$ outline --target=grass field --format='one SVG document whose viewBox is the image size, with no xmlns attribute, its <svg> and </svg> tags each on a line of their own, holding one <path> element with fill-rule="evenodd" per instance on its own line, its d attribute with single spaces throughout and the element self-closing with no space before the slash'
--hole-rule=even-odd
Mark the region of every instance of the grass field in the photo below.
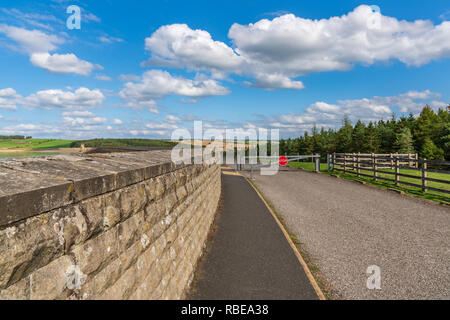
<svg viewBox="0 0 450 320">
<path fill-rule="evenodd" d="M 369 184 L 371 184 L 384 189 L 390 188 L 402 191 L 413 196 L 439 202 L 450 202 L 450 195 L 442 192 L 430 191 L 424 194 L 421 188 L 403 185 L 396 186 L 394 182 L 380 180 L 376 181 L 372 178 L 368 177 L 357 177 L 356 174 L 344 173 L 340 171 L 328 171 L 328 164 L 321 163 L 320 169 L 322 173 L 329 174 L 333 174 L 348 180 L 356 180 L 363 181 Z M 293 162 L 288 165 L 294 168 L 301 168 L 310 171 L 314 171 L 314 163 L 308 162 Z M 428 177 L 450 182 L 450 175 L 438 173 L 429 172 Z M 450 190 L 450 185 L 429 181 L 427 183 L 429 187 L 432 187 L 446 190 Z M 400 169 L 400 173 L 421 177 L 421 172 L 416 170 Z M 400 177 L 401 182 L 402 181 L 421 185 L 421 180 L 407 177 Z M 394 175 L 379 173 L 377 176 L 390 179 L 395 179 Z M 373 172 L 361 169 L 361 173 L 371 175 L 373 175 Z M 394 169 L 382 169 L 382 171 L 390 172 L 394 172 Z"/>
<path fill-rule="evenodd" d="M 96 139 L 80 141 L 72 140 L 50 139 L 0 139 L 0 150 L 34 150 L 47 149 L 70 148 L 79 148 L 83 144 L 87 147 L 161 147 L 171 147 L 175 145 L 175 143 L 167 140 L 137 139 Z"/>
<path fill-rule="evenodd" d="M 17 139 L 5 139 L 7 140 L 0 139 L 0 149 L 18 149 L 29 150 L 50 149 L 65 148 L 69 148 L 71 144 L 74 140 L 45 139 L 23 139 L 25 140 Z"/>
</svg>

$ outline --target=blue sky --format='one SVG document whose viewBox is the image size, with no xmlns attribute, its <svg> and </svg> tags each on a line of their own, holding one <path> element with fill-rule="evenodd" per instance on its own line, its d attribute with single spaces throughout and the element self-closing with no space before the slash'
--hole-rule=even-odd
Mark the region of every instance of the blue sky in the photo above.
<svg viewBox="0 0 450 320">
<path fill-rule="evenodd" d="M 73 1 L 57 0 L 41 2 L 3 0 L 0 5 L 0 134 L 22 134 L 36 137 L 63 138 L 125 137 L 168 138 L 176 128 L 191 128 L 194 120 L 201 120 L 209 128 L 279 128 L 282 137 L 297 136 L 314 125 L 337 128 L 346 114 L 353 120 L 376 121 L 411 112 L 415 114 L 427 103 L 434 108 L 445 107 L 450 101 L 450 58 L 450 5 L 448 1 L 380 1 L 372 2 L 348 1 L 193 1 Z M 77 5 L 81 10 L 81 30 L 69 30 L 66 25 L 68 5 Z"/>
</svg>

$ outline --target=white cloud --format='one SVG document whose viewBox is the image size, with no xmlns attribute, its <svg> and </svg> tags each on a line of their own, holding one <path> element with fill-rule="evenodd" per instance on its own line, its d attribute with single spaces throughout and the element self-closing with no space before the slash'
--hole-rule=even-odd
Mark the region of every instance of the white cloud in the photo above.
<svg viewBox="0 0 450 320">
<path fill-rule="evenodd" d="M 49 35 L 39 30 L 29 30 L 12 26 L 4 25 L 0 25 L 0 32 L 5 34 L 7 37 L 16 42 L 20 45 L 20 48 L 29 54 L 34 53 L 39 53 L 48 52 L 56 49 L 58 44 L 64 43 L 64 39 L 54 35 Z"/>
<path fill-rule="evenodd" d="M 114 119 L 113 122 L 113 124 L 118 125 L 120 125 L 124 122 L 122 120 L 118 119 Z"/>
<path fill-rule="evenodd" d="M 145 125 L 146 128 L 151 129 L 168 129 L 173 130 L 179 128 L 176 125 L 165 122 L 153 122 Z"/>
<path fill-rule="evenodd" d="M 186 67 L 194 69 L 219 70 L 235 70 L 241 63 L 241 58 L 228 46 L 222 42 L 213 40 L 208 32 L 203 30 L 192 30 L 185 24 L 174 24 L 172 25 L 162 26 L 149 37 L 145 39 L 145 48 L 152 52 L 152 57 L 146 64 L 151 65 Z"/>
<path fill-rule="evenodd" d="M 94 117 L 95 115 L 95 114 L 89 111 L 71 111 L 67 112 L 63 112 L 62 115 L 65 117 Z"/>
<path fill-rule="evenodd" d="M 420 66 L 433 60 L 450 57 L 450 20 L 435 26 L 431 21 L 419 20 L 410 22 L 386 16 L 372 10 L 369 6 L 362 5 L 345 15 L 318 20 L 306 19 L 290 14 L 285 14 L 271 20 L 265 19 L 247 25 L 233 24 L 230 29 L 228 35 L 235 49 L 223 42 L 213 40 L 210 34 L 203 30 L 193 30 L 183 24 L 174 24 L 161 27 L 146 39 L 146 49 L 151 51 L 152 57 L 145 65 L 169 66 L 211 72 L 213 76 L 222 72 L 246 75 L 256 80 L 250 85 L 267 89 L 277 89 L 281 88 L 298 89 L 304 88 L 302 83 L 291 79 L 314 72 L 337 71 L 349 70 L 356 64 L 370 65 L 379 62 L 397 60 L 411 66 Z"/>
<path fill-rule="evenodd" d="M 88 76 L 95 67 L 94 65 L 87 61 L 81 60 L 74 54 L 61 54 L 37 53 L 33 53 L 30 58 L 31 63 L 36 66 L 44 69 L 50 72 L 57 73 L 71 73 Z"/>
<path fill-rule="evenodd" d="M 165 137 L 169 138 L 174 130 L 180 128 L 176 125 L 171 123 L 166 122 L 162 122 L 154 121 L 144 125 L 143 128 L 135 129 L 128 130 L 127 133 L 132 135 L 135 136 L 141 136 L 145 137 L 146 136 L 152 136 Z"/>
<path fill-rule="evenodd" d="M 98 37 L 98 40 L 102 42 L 102 43 L 106 43 L 108 44 L 116 42 L 123 42 L 124 40 L 120 38 L 108 36 L 102 36 Z"/>
<path fill-rule="evenodd" d="M 157 114 L 159 113 L 158 106 L 157 102 L 153 100 L 147 100 L 139 101 L 133 100 L 135 101 L 129 101 L 126 105 L 125 103 L 124 107 L 133 109 L 138 110 L 143 109 L 147 109 L 151 112 Z"/>
<path fill-rule="evenodd" d="M 43 133 L 50 134 L 58 134 L 64 131 L 59 128 L 54 126 L 48 125 L 44 125 L 28 123 L 22 123 L 17 125 L 7 126 L 0 128 L 0 134 L 7 135 L 20 134 L 27 135 L 31 135 Z"/>
<path fill-rule="evenodd" d="M 166 118 L 167 121 L 172 122 L 178 122 L 182 120 L 178 117 L 171 115 L 167 115 Z"/>
<path fill-rule="evenodd" d="M 50 35 L 38 30 L 30 30 L 2 24 L 0 27 L 0 33 L 4 33 L 9 38 L 19 44 L 20 49 L 30 55 L 30 61 L 33 65 L 54 73 L 72 73 L 86 76 L 90 74 L 94 68 L 103 69 L 102 67 L 80 59 L 74 53 L 64 54 L 51 53 L 49 52 L 56 50 L 58 45 L 64 43 L 64 39 L 54 35 Z"/>
<path fill-rule="evenodd" d="M 82 87 L 74 91 L 63 91 L 58 89 L 54 89 L 39 91 L 21 100 L 21 104 L 28 107 L 46 109 L 52 109 L 81 110 L 81 109 L 99 106 L 105 98 L 105 97 L 99 89 L 92 90 Z"/>
<path fill-rule="evenodd" d="M 216 80 L 199 77 L 193 80 L 185 78 L 180 76 L 176 77 L 166 71 L 158 70 L 151 70 L 144 73 L 140 82 L 129 82 L 125 84 L 125 88 L 120 91 L 119 96 L 129 102 L 128 106 L 133 107 L 148 104 L 155 106 L 154 99 L 158 99 L 168 95 L 178 95 L 193 98 L 200 98 L 209 96 L 226 95 L 230 93 L 228 89 L 220 85 Z"/>
<path fill-rule="evenodd" d="M 301 81 L 293 81 L 288 77 L 281 74 L 260 74 L 255 75 L 255 82 L 247 82 L 248 86 L 259 88 L 270 90 L 277 89 L 293 89 L 297 90 L 305 88 Z"/>
<path fill-rule="evenodd" d="M 253 65 L 262 65 L 266 68 L 286 71 L 290 70 L 298 74 L 306 74 L 312 72 L 350 69 L 353 63 L 373 64 L 377 61 L 385 61 L 391 59 L 397 59 L 409 65 L 419 65 L 450 55 L 450 42 L 444 40 L 450 37 L 450 22 L 445 22 L 435 27 L 431 21 L 418 20 L 413 22 L 400 21 L 395 18 L 384 16 L 377 12 L 373 12 L 369 6 L 361 5 L 346 15 L 318 20 L 305 19 L 289 14 L 270 20 L 264 19 L 246 26 L 234 24 L 229 31 L 229 35 L 240 54 L 251 59 Z"/>
<path fill-rule="evenodd" d="M 103 124 L 107 122 L 107 119 L 102 117 L 95 117 L 85 118 L 87 117 L 80 118 L 82 117 L 76 118 L 68 117 L 64 117 L 63 120 L 64 124 L 68 126 L 75 126 L 92 125 L 96 125 Z"/>
<path fill-rule="evenodd" d="M 440 107 L 443 108 L 448 104 L 433 99 L 439 98 L 440 94 L 426 90 L 424 91 L 411 91 L 394 96 L 380 97 L 377 96 L 370 98 L 338 100 L 337 104 L 331 104 L 324 102 L 316 102 L 310 105 L 304 112 L 297 114 L 283 114 L 263 120 L 264 125 L 281 128 L 289 132 L 291 132 L 308 129 L 314 125 L 326 127 L 338 127 L 346 114 L 352 122 L 359 120 L 365 122 L 385 120 L 391 117 L 393 113 L 409 113 L 418 114 L 427 103 L 436 109 Z"/>
<path fill-rule="evenodd" d="M 6 8 L 0 8 L 0 11 L 7 15 L 3 17 L 5 21 L 17 23 L 21 25 L 27 25 L 44 29 L 49 30 L 53 30 L 53 26 L 56 24 L 59 25 L 63 25 L 64 21 L 55 17 L 55 16 L 48 14 L 37 13 L 31 12 L 23 12 L 15 8 L 8 9 Z"/>
<path fill-rule="evenodd" d="M 6 88 L 4 89 L 0 89 L 0 109 L 9 110 L 15 110 L 17 107 L 18 100 L 22 97 L 19 96 L 14 89 L 10 88 Z"/>
<path fill-rule="evenodd" d="M 82 15 L 82 20 L 84 20 L 90 22 L 90 21 L 97 22 L 101 22 L 101 19 L 99 17 L 92 13 L 88 12 L 83 12 Z"/>
</svg>

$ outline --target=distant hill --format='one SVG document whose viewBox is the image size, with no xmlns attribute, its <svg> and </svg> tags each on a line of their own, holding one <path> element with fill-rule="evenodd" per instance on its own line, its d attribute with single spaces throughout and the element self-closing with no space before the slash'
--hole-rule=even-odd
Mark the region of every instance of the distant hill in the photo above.
<svg viewBox="0 0 450 320">
<path fill-rule="evenodd" d="M 70 147 L 74 148 L 81 147 L 82 143 L 86 148 L 95 147 L 174 147 L 177 143 L 167 140 L 140 139 L 92 139 L 88 140 L 75 141 L 70 144 Z"/>
</svg>

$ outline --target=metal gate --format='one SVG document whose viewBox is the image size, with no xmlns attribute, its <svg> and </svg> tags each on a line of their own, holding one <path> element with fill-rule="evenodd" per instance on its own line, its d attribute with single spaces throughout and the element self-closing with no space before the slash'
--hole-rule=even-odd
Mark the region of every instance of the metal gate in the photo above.
<svg viewBox="0 0 450 320">
<path fill-rule="evenodd" d="M 320 172 L 320 162 L 321 156 L 318 154 L 314 155 L 305 155 L 283 156 L 248 156 L 241 158 L 241 161 L 237 163 L 237 171 L 246 171 L 245 167 L 249 165 L 250 174 L 250 178 L 253 179 L 253 173 L 254 169 L 260 168 L 262 167 L 271 166 L 273 162 L 279 163 L 282 158 L 286 158 L 284 159 L 287 160 L 286 166 L 288 162 L 293 162 L 308 159 L 314 159 L 315 165 L 315 172 Z M 255 161 L 250 161 L 256 159 L 256 163 L 251 163 Z"/>
</svg>

